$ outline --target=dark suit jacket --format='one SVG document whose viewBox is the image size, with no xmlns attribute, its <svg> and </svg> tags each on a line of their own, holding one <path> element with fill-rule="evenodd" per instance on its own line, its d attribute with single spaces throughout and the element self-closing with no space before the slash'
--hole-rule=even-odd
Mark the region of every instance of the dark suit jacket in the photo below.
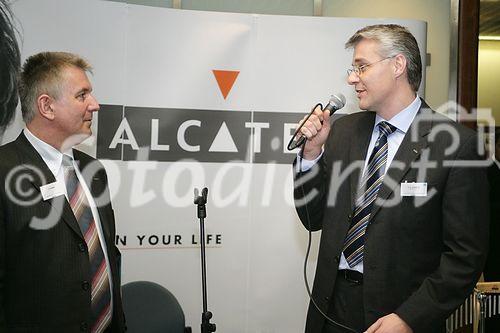
<svg viewBox="0 0 500 333">
<path fill-rule="evenodd" d="M 434 112 L 424 102 L 399 148 L 386 174 L 365 235 L 363 288 L 365 325 L 369 326 L 380 317 L 395 312 L 417 333 L 443 332 L 446 318 L 470 294 L 483 268 L 488 240 L 488 192 L 485 168 L 458 166 L 458 160 L 479 160 L 476 148 L 477 142 L 475 132 Z M 349 226 L 359 180 L 375 120 L 375 112 L 361 112 L 342 117 L 333 124 L 322 158 L 309 172 L 299 174 L 296 179 L 295 198 L 301 200 L 304 195 L 315 196 L 307 205 L 308 215 L 304 205 L 297 205 L 297 211 L 304 226 L 313 231 L 322 230 L 317 266 L 312 296 L 325 313 L 333 291 L 343 244 Z M 428 197 L 400 197 L 400 183 L 405 182 L 426 182 L 428 186 Z M 306 333 L 321 332 L 325 320 L 311 303 L 306 322 Z M 411 162 L 426 161 L 436 162 L 436 167 L 427 169 L 424 175 Z M 348 169 L 356 160 L 359 164 L 355 170 Z M 451 130 L 453 135 L 446 133 L 444 126 Z"/>
<path fill-rule="evenodd" d="M 16 140 L 0 148 L 0 179 L 5 180 L 5 186 L 0 187 L 0 332 L 24 332 L 37 333 L 62 332 L 66 333 L 87 331 L 91 317 L 90 296 L 91 291 L 89 285 L 91 281 L 87 246 L 69 204 L 63 195 L 44 201 L 40 195 L 40 186 L 54 182 L 55 178 L 42 159 L 22 133 Z M 99 215 L 106 243 L 113 284 L 113 320 L 109 332 L 124 332 L 125 328 L 120 291 L 120 254 L 115 245 L 115 226 L 113 210 L 109 198 L 106 173 L 102 165 L 94 159 L 84 153 L 74 150 L 74 156 L 93 196 L 106 204 L 98 208 Z M 92 164 L 94 172 L 86 173 L 85 167 Z"/>
</svg>

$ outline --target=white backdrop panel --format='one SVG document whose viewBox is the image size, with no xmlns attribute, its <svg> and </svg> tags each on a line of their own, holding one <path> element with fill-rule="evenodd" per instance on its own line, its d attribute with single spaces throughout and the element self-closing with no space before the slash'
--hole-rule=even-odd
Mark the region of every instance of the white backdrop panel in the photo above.
<svg viewBox="0 0 500 333">
<path fill-rule="evenodd" d="M 276 119 L 281 112 L 306 112 L 316 101 L 325 102 L 331 93 L 341 92 L 349 99 L 344 112 L 358 111 L 352 88 L 346 85 L 346 69 L 351 63 L 351 52 L 344 50 L 344 43 L 353 32 L 365 25 L 384 22 L 398 23 L 408 26 L 418 40 L 425 60 L 426 24 L 418 21 L 276 16 L 174 10 L 95 0 L 20 0 L 13 3 L 13 9 L 22 26 L 24 41 L 22 47 L 23 58 L 40 51 L 63 50 L 74 52 L 86 57 L 94 67 L 93 83 L 96 97 L 102 104 L 151 108 L 209 111 L 244 112 L 253 120 L 253 111 L 269 112 Z M 199 247 L 191 241 L 199 235 L 195 206 L 191 203 L 193 187 L 209 186 L 207 234 L 220 235 L 222 244 L 210 244 L 207 251 L 209 299 L 209 309 L 214 313 L 219 332 L 302 332 L 308 303 L 302 279 L 302 267 L 308 235 L 301 226 L 293 207 L 291 165 L 275 163 L 237 163 L 228 158 L 225 163 L 200 163 L 191 161 L 161 162 L 149 161 L 147 157 L 144 161 L 106 160 L 120 240 L 118 244 L 123 254 L 123 282 L 150 280 L 164 285 L 177 297 L 185 312 L 187 323 L 198 333 L 201 314 L 201 297 Z M 227 98 L 223 99 L 212 73 L 214 69 L 239 71 L 239 75 Z M 22 127 L 19 117 L 3 137 L 4 142 L 13 139 Z M 314 269 L 318 235 L 315 235 L 309 273 L 311 281 Z M 95 140 L 89 140 L 83 149 L 96 155 Z M 98 137 L 114 133 L 116 127 L 102 127 Z M 249 135 L 250 130 L 242 125 L 238 135 Z M 154 244 L 164 236 L 169 244 Z M 194 135 L 189 140 L 210 140 Z M 181 244 L 174 244 L 175 235 L 181 238 Z M 267 141 L 261 144 L 268 147 L 274 143 Z"/>
</svg>

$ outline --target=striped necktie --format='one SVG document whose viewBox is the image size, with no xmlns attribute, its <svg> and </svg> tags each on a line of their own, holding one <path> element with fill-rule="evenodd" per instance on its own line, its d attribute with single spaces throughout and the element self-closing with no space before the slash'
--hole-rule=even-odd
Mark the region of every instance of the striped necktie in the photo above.
<svg viewBox="0 0 500 333">
<path fill-rule="evenodd" d="M 382 183 L 388 154 L 388 148 L 387 137 L 396 130 L 396 127 L 384 121 L 378 123 L 379 135 L 368 162 L 365 172 L 361 181 L 358 193 L 362 193 L 356 201 L 354 212 L 343 247 L 343 252 L 349 267 L 354 267 L 363 260 L 364 244 L 364 239 L 366 228 L 369 222 L 372 209 L 377 196 L 378 191 Z"/>
<path fill-rule="evenodd" d="M 87 245 L 90 265 L 90 277 L 92 278 L 91 289 L 91 308 L 92 312 L 91 333 L 97 333 L 104 332 L 111 322 L 111 295 L 108 271 L 103 251 L 92 212 L 90 208 L 84 191 L 77 177 L 73 164 L 72 158 L 63 154 L 63 165 L 67 191 L 70 205 L 83 235 Z"/>
</svg>

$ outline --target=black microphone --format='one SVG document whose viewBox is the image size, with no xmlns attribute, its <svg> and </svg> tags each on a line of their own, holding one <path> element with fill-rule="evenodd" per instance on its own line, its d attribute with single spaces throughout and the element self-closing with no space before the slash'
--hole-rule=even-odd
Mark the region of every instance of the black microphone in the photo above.
<svg viewBox="0 0 500 333">
<path fill-rule="evenodd" d="M 344 107 L 346 100 L 344 95 L 340 93 L 337 94 L 332 95 L 327 105 L 323 108 L 321 104 L 317 104 L 302 123 L 297 129 L 288 144 L 287 149 L 290 151 L 304 144 L 307 138 L 307 137 L 300 134 L 300 130 L 303 125 L 312 114 L 318 105 L 320 105 L 323 111 L 329 110 L 331 116 L 338 110 Z"/>
</svg>

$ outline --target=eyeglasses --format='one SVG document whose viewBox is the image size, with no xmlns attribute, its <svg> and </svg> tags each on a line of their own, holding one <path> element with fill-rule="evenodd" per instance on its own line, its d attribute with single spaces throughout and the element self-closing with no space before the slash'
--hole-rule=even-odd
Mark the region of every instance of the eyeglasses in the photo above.
<svg viewBox="0 0 500 333">
<path fill-rule="evenodd" d="M 348 76 L 354 73 L 358 76 L 365 72 L 368 67 L 381 62 L 388 59 L 393 58 L 393 56 L 390 56 L 368 64 L 360 65 L 362 66 L 353 65 L 352 68 L 347 69 L 347 72 Z"/>
</svg>

